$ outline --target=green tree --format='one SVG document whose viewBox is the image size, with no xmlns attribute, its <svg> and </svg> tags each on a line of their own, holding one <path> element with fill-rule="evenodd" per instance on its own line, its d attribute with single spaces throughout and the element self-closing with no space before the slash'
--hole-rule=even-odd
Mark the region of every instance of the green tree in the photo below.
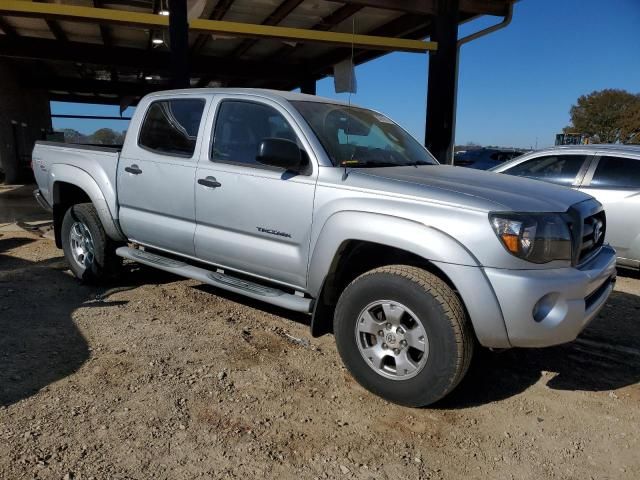
<svg viewBox="0 0 640 480">
<path fill-rule="evenodd" d="M 81 133 L 74 129 L 68 128 L 60 130 L 63 132 L 65 141 L 67 143 L 82 143 L 85 138 Z"/>
<path fill-rule="evenodd" d="M 640 101 L 639 101 L 627 111 L 621 125 L 621 137 L 625 139 L 625 143 L 634 144 L 640 144 Z"/>
<path fill-rule="evenodd" d="M 572 106 L 570 112 L 572 124 L 564 129 L 564 133 L 580 133 L 588 135 L 600 143 L 639 143 L 638 134 L 640 130 L 640 95 L 617 89 L 606 89 L 599 91 L 595 91 L 587 95 L 583 95 L 579 97 L 576 104 Z"/>
<path fill-rule="evenodd" d="M 116 144 L 119 136 L 116 132 L 109 128 L 102 128 L 95 131 L 90 137 L 91 144 L 92 143 L 104 145 L 111 145 Z"/>
</svg>

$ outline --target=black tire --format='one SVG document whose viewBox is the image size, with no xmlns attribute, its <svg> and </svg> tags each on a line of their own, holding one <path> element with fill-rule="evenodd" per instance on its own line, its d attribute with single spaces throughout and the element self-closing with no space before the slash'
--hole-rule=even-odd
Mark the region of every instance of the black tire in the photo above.
<svg viewBox="0 0 640 480">
<path fill-rule="evenodd" d="M 460 299 L 448 285 L 434 274 L 416 267 L 404 265 L 391 265 L 369 271 L 355 279 L 343 292 L 338 302 L 334 318 L 334 332 L 339 353 L 348 370 L 363 387 L 375 394 L 394 403 L 412 407 L 427 406 L 443 398 L 455 388 L 467 372 L 473 354 L 474 336 Z M 428 340 L 428 353 L 421 369 L 413 377 L 405 379 L 388 379 L 366 361 L 358 346 L 356 327 L 360 315 L 367 306 L 382 300 L 396 302 L 405 306 L 418 317 Z"/>
<path fill-rule="evenodd" d="M 65 213 L 61 228 L 61 235 L 63 251 L 71 270 L 78 279 L 85 283 L 99 283 L 115 278 L 120 271 L 123 260 L 115 254 L 115 249 L 121 245 L 109 238 L 105 232 L 95 208 L 91 203 L 82 203 L 70 207 Z M 79 222 L 84 225 L 90 233 L 93 243 L 93 260 L 89 265 L 82 267 L 73 257 L 71 238 L 71 230 L 74 224 Z"/>
</svg>

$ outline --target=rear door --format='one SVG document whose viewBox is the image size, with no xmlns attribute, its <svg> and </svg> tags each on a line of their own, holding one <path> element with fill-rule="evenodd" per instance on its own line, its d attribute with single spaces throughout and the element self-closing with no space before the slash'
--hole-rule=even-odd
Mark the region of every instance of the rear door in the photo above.
<svg viewBox="0 0 640 480">
<path fill-rule="evenodd" d="M 161 98 L 153 99 L 146 105 L 147 109 L 141 124 L 132 128 L 132 132 L 140 132 L 136 140 L 127 139 L 126 146 L 118 165 L 117 185 L 120 208 L 119 213 L 120 225 L 128 238 L 142 244 L 185 255 L 194 255 L 195 212 L 194 189 L 197 156 L 201 142 L 199 132 L 202 125 L 202 118 L 207 106 L 207 99 L 201 95 L 181 95 L 170 99 Z M 137 108 L 146 108 L 143 104 Z"/>
<path fill-rule="evenodd" d="M 209 149 L 203 149 L 196 176 L 196 221 L 195 249 L 197 257 L 211 263 L 283 283 L 301 289 L 305 288 L 317 170 L 309 145 L 302 132 L 288 112 L 277 103 L 264 98 L 251 96 L 233 96 L 217 99 L 211 107 L 216 113 L 207 134 L 210 144 Z M 256 158 L 260 141 L 265 138 L 283 138 L 296 142 L 308 160 L 307 171 L 296 173 L 258 164 Z"/>
<path fill-rule="evenodd" d="M 607 220 L 607 228 L 606 239 L 617 251 L 618 257 L 627 258 L 635 262 L 640 261 L 640 158 L 626 157 L 601 152 L 589 170 L 580 189 L 593 196 L 602 203 L 605 209 Z"/>
</svg>

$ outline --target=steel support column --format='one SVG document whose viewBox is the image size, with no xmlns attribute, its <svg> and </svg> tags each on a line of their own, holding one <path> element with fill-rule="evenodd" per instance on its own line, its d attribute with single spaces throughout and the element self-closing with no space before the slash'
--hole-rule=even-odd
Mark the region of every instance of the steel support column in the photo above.
<svg viewBox="0 0 640 480">
<path fill-rule="evenodd" d="M 189 59 L 189 37 L 188 39 L 189 26 L 187 16 L 187 4 L 186 0 L 169 0 L 169 25 L 170 45 L 172 69 L 172 86 L 175 88 L 188 88 L 190 85 L 190 79 L 188 59 Z"/>
<path fill-rule="evenodd" d="M 426 121 L 425 145 L 441 163 L 453 163 L 453 153 L 455 137 L 455 123 L 457 88 L 458 49 L 457 44 L 459 13 L 459 0 L 439 0 L 433 26 L 432 40 L 438 43 L 438 50 L 430 52 L 429 61 Z"/>
<path fill-rule="evenodd" d="M 309 78 L 311 79 L 305 79 L 301 85 L 300 86 L 301 93 L 305 94 L 316 95 L 316 80 Z"/>
</svg>

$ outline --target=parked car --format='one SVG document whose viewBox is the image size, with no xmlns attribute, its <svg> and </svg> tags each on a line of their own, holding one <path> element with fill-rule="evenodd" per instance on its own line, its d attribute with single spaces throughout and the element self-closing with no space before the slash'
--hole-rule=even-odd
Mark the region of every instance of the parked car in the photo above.
<svg viewBox="0 0 640 480">
<path fill-rule="evenodd" d="M 550 182 L 580 190 L 593 196 L 605 206 L 607 219 L 607 240 L 617 251 L 618 263 L 623 266 L 635 268 L 640 267 L 640 146 L 622 145 L 582 145 L 555 147 L 531 153 L 495 168 L 493 171 Z"/>
<path fill-rule="evenodd" d="M 121 257 L 279 306 L 310 314 L 312 335 L 333 332 L 345 366 L 364 387 L 388 400 L 410 406 L 429 405 L 448 394 L 465 375 L 476 343 L 490 348 L 537 347 L 572 341 L 596 315 L 612 290 L 615 279 L 615 255 L 602 236 L 594 238 L 592 229 L 604 221 L 603 206 L 586 194 L 546 183 L 439 164 L 421 144 L 381 113 L 309 95 L 253 89 L 196 89 L 153 93 L 139 101 L 122 150 L 39 142 L 33 151 L 39 202 L 52 208 L 57 246 L 62 248 L 72 271 L 80 280 L 97 281 L 117 272 Z"/>
<path fill-rule="evenodd" d="M 454 156 L 454 165 L 483 170 L 488 170 L 525 153 L 523 150 L 511 149 L 489 148 L 476 148 L 456 152 Z"/>
</svg>

